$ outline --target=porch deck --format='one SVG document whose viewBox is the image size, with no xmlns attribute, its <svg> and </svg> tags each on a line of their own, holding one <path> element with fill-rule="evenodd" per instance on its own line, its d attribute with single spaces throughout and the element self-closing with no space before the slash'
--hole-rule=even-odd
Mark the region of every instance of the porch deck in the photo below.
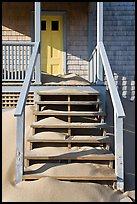
<svg viewBox="0 0 137 204">
<path fill-rule="evenodd" d="M 41 74 L 41 82 L 40 86 L 91 86 L 92 84 L 92 83 L 76 74 L 70 73 L 67 74 L 54 76 L 43 72 Z M 12 85 L 13 86 L 17 86 L 21 85 L 22 87 L 23 81 L 7 81 L 9 82 L 5 81 L 7 82 L 2 82 L 3 87 L 4 86 L 8 86 Z M 31 85 L 34 86 L 38 85 L 32 81 Z"/>
</svg>

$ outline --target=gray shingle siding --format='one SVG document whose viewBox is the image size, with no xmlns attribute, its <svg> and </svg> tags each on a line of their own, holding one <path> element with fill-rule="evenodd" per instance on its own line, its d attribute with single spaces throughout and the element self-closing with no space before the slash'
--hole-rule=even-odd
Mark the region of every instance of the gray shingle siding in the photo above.
<svg viewBox="0 0 137 204">
<path fill-rule="evenodd" d="M 112 71 L 113 71 L 120 95 L 128 99 L 132 99 L 133 100 L 135 96 L 135 2 L 104 2 L 104 44 L 106 48 L 109 60 L 112 67 Z"/>
</svg>

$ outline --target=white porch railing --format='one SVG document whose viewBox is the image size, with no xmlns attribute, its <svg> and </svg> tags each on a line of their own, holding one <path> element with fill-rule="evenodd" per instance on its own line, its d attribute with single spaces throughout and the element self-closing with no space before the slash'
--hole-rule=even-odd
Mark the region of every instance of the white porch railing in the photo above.
<svg viewBox="0 0 137 204">
<path fill-rule="evenodd" d="M 35 43 L 33 42 L 2 42 L 2 55 L 3 59 L 2 68 L 2 81 L 6 82 L 13 81 L 23 81 L 25 78 L 29 63 L 30 59 Z M 35 80 L 34 71 L 33 73 L 32 80 Z"/>
<path fill-rule="evenodd" d="M 114 110 L 114 132 L 115 138 L 114 136 L 115 144 L 115 171 L 117 178 L 117 189 L 122 190 L 123 192 L 124 186 L 124 172 L 123 153 L 123 119 L 125 116 L 125 115 L 121 101 L 119 95 L 114 79 L 112 72 L 112 71 L 107 55 L 103 42 L 100 41 L 93 51 L 89 59 L 90 67 L 89 78 L 90 76 L 90 81 L 94 83 L 98 81 L 97 63 L 97 51 L 99 54 L 100 60 L 102 64 L 102 66 L 104 70 L 104 74 L 106 75 L 106 79 L 108 84 L 108 87 L 110 94 Z"/>
</svg>

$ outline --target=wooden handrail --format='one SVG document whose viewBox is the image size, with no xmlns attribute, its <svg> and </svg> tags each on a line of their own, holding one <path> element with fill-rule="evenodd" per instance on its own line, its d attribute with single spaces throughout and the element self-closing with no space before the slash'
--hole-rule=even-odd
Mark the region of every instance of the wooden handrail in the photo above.
<svg viewBox="0 0 137 204">
<path fill-rule="evenodd" d="M 112 100 L 113 105 L 115 110 L 116 110 L 117 116 L 119 118 L 124 118 L 125 116 L 125 115 L 121 101 L 119 95 L 115 82 L 113 76 L 112 71 L 108 58 L 103 42 L 99 42 L 97 49 L 99 49 L 99 51 L 102 61 L 104 67 L 105 75 L 106 73 L 106 77 L 108 84 L 108 88 L 109 86 L 110 93 Z"/>
</svg>

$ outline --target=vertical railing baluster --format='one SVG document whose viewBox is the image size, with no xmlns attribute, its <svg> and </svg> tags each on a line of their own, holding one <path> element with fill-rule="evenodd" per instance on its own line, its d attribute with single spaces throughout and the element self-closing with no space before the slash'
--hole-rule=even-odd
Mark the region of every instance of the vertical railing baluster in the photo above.
<svg viewBox="0 0 137 204">
<path fill-rule="evenodd" d="M 4 78 L 6 81 L 6 46 L 4 46 Z"/>
<path fill-rule="evenodd" d="M 15 53 L 14 51 L 15 55 L 15 79 L 17 79 L 17 46 L 15 46 Z"/>
<path fill-rule="evenodd" d="M 13 77 L 14 67 L 14 55 L 13 44 L 11 47 L 11 78 L 13 81 Z"/>
<path fill-rule="evenodd" d="M 7 46 L 8 50 L 8 79 L 10 79 L 10 46 Z"/>
<path fill-rule="evenodd" d="M 94 56 L 93 54 L 91 61 L 92 74 L 92 81 L 94 84 Z"/>
<path fill-rule="evenodd" d="M 34 69 L 32 77 L 32 80 L 35 80 L 35 69 Z M 32 53 L 34 49 L 34 48 L 33 44 L 31 47 L 31 51 L 30 56 L 31 58 Z"/>
<path fill-rule="evenodd" d="M 94 81 L 96 84 L 97 80 L 97 50 L 96 48 L 95 55 L 95 65 L 94 70 L 95 68 L 95 76 Z"/>
<path fill-rule="evenodd" d="M 21 79 L 20 76 L 20 65 L 21 67 L 20 62 L 20 44 L 18 47 L 18 79 L 20 80 Z"/>
<path fill-rule="evenodd" d="M 25 60 L 25 64 L 24 75 L 25 73 L 24 79 L 26 76 L 26 72 L 28 64 L 28 59 L 27 52 L 28 46 L 25 46 L 25 58 L 26 56 Z"/>
<path fill-rule="evenodd" d="M 24 79 L 24 46 L 22 46 L 22 79 Z"/>
<path fill-rule="evenodd" d="M 95 50 L 93 57 L 93 71 L 94 69 L 93 74 L 93 81 L 95 84 L 96 80 L 96 52 Z"/>
</svg>

